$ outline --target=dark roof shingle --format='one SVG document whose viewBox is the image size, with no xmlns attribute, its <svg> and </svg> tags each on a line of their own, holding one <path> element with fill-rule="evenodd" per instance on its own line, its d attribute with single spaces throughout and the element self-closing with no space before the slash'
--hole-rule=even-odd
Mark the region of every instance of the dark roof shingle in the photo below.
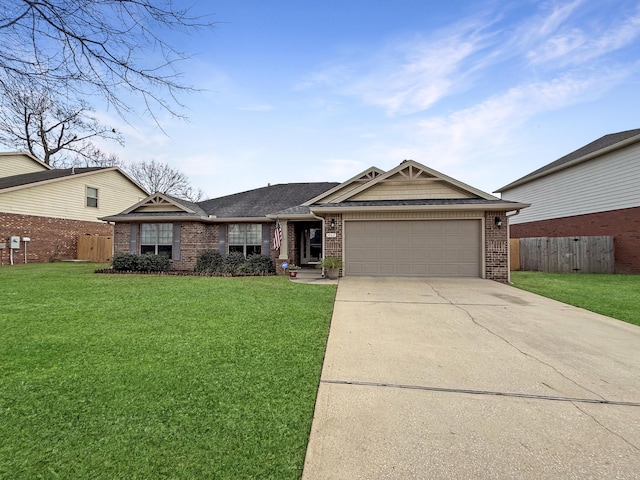
<svg viewBox="0 0 640 480">
<path fill-rule="evenodd" d="M 606 148 L 633 137 L 640 135 L 640 128 L 606 135 L 546 165 L 512 182 L 496 191 L 500 192 L 513 186 L 525 183 L 529 180 L 540 176 L 546 172 L 557 168 L 595 152 Z"/>
<path fill-rule="evenodd" d="M 316 183 L 293 183 L 272 185 L 252 190 L 200 202 L 196 204 L 208 214 L 219 218 L 250 217 L 263 217 L 293 207 L 298 206 L 338 185 L 338 182 L 320 182 Z"/>
<path fill-rule="evenodd" d="M 57 169 L 16 175 L 0 178 L 0 190 L 20 186 L 42 182 L 70 176 L 74 174 L 80 174 L 104 169 L 104 167 L 88 167 L 86 168 L 81 168 Z"/>
</svg>

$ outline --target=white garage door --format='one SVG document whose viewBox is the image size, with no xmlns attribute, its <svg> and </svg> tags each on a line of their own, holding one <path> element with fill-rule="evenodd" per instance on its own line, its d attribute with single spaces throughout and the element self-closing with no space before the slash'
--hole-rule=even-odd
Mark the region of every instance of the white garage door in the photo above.
<svg viewBox="0 0 640 480">
<path fill-rule="evenodd" d="M 345 265 L 344 274 L 351 276 L 434 276 L 477 277 L 481 276 L 481 220 L 431 220 L 409 221 L 345 221 Z"/>
</svg>

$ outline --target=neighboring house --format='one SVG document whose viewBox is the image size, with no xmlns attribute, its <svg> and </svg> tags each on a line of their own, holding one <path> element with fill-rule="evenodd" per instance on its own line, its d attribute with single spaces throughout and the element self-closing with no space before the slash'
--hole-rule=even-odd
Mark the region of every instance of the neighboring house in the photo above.
<svg viewBox="0 0 640 480">
<path fill-rule="evenodd" d="M 20 237 L 20 249 L 14 251 L 14 256 L 22 263 L 26 246 L 27 262 L 43 262 L 61 259 L 75 259 L 78 235 L 113 235 L 113 226 L 100 221 L 98 217 L 116 213 L 147 196 L 149 193 L 116 167 L 102 168 L 84 168 L 54 169 L 27 153 L 0 153 L 0 244 L 6 245 L 0 252 L 2 264 L 6 264 L 9 257 L 9 239 L 13 236 Z M 24 238 L 30 238 L 25 246 Z"/>
<path fill-rule="evenodd" d="M 511 220 L 511 238 L 583 236 L 614 236 L 615 271 L 619 273 L 640 273 L 640 129 L 636 129 L 607 135 L 497 190 L 505 197 L 533 205 Z"/>
<path fill-rule="evenodd" d="M 236 250 L 247 255 L 254 253 L 271 256 L 281 273 L 281 262 L 286 261 L 304 266 L 313 266 L 324 256 L 338 256 L 344 260 L 343 275 L 401 276 L 458 276 L 487 278 L 507 283 L 509 277 L 508 258 L 507 213 L 528 206 L 521 203 L 505 201 L 467 185 L 411 160 L 407 160 L 388 172 L 373 167 L 342 183 L 299 183 L 274 185 L 197 203 L 187 202 L 156 193 L 119 214 L 102 218 L 115 224 L 115 252 L 165 253 L 173 258 L 173 269 L 192 270 L 198 258 L 206 250 L 215 250 L 225 255 Z M 277 220 L 284 232 L 280 248 L 274 251 L 273 242 Z"/>
</svg>

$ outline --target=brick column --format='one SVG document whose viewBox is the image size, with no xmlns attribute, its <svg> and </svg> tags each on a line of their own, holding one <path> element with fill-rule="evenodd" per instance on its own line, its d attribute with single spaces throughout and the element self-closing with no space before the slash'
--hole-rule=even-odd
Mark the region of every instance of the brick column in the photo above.
<svg viewBox="0 0 640 480">
<path fill-rule="evenodd" d="M 499 212 L 485 212 L 485 275 L 487 279 L 494 280 L 503 283 L 509 283 L 509 272 L 508 239 L 508 220 L 503 210 Z M 495 222 L 496 217 L 500 218 L 502 222 L 502 226 L 497 226 Z"/>
</svg>

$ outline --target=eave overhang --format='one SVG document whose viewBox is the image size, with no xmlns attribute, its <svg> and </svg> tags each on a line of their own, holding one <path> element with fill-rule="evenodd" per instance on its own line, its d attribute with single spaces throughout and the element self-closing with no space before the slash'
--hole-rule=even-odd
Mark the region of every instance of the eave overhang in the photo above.
<svg viewBox="0 0 640 480">
<path fill-rule="evenodd" d="M 314 206 L 310 207 L 312 212 L 318 215 L 333 213 L 356 212 L 390 212 L 413 211 L 509 211 L 513 211 L 529 207 L 531 204 L 512 202 L 501 203 L 481 204 L 464 204 L 442 205 L 403 205 L 381 206 Z"/>
</svg>

